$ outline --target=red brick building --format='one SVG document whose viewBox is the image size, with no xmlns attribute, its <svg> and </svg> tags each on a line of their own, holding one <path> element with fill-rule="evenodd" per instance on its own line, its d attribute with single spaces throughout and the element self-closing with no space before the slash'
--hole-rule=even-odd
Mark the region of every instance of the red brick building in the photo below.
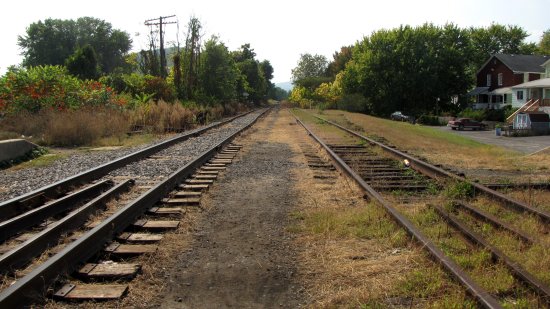
<svg viewBox="0 0 550 309">
<path fill-rule="evenodd" d="M 542 64 L 550 60 L 550 56 L 528 55 L 500 54 L 495 54 L 481 67 L 476 76 L 476 88 L 469 92 L 470 96 L 475 97 L 475 102 L 473 102 L 473 108 L 477 109 L 486 108 L 501 108 L 503 105 L 512 104 L 513 96 L 522 94 L 513 93 L 511 87 L 526 82 L 544 78 L 545 70 Z"/>
</svg>

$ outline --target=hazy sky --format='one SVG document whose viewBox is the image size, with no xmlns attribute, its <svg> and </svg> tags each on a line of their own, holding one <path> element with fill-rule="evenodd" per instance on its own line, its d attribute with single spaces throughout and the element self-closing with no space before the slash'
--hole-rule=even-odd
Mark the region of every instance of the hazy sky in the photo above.
<svg viewBox="0 0 550 309">
<path fill-rule="evenodd" d="M 417 25 L 429 22 L 439 25 L 451 22 L 463 27 L 476 26 L 488 26 L 493 22 L 522 26 L 530 35 L 529 41 L 538 42 L 544 30 L 550 29 L 548 14 L 550 10 L 550 0 L 463 0 L 455 1 L 433 0 L 394 0 L 362 1 L 340 0 L 334 1 L 286 0 L 272 1 L 226 0 L 174 1 L 170 0 L 144 1 L 96 0 L 92 1 L 21 0 L 2 3 L 0 23 L 1 28 L 0 73 L 4 73 L 7 66 L 21 63 L 20 51 L 17 45 L 17 36 L 25 34 L 26 27 L 33 22 L 49 18 L 74 19 L 84 16 L 90 16 L 106 20 L 115 28 L 129 32 L 133 39 L 133 51 L 148 47 L 146 41 L 147 27 L 143 25 L 144 20 L 169 15 L 176 15 L 180 22 L 180 32 L 184 33 L 186 24 L 192 13 L 203 22 L 206 38 L 217 34 L 231 51 L 249 42 L 260 60 L 269 59 L 275 70 L 273 82 L 290 81 L 291 69 L 295 67 L 301 53 L 323 54 L 330 60 L 334 51 L 345 45 L 349 45 L 378 29 L 397 27 L 402 24 Z M 167 41 L 175 41 L 176 25 L 169 25 L 167 31 Z"/>
</svg>

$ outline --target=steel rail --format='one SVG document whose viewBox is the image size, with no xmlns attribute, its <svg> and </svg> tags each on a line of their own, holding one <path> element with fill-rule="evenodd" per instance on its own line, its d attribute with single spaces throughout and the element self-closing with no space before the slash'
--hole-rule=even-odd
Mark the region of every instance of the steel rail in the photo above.
<svg viewBox="0 0 550 309">
<path fill-rule="evenodd" d="M 131 202 L 101 223 L 42 264 L 25 276 L 4 290 L 0 294 L 0 308 L 20 308 L 44 297 L 48 287 L 60 277 L 76 270 L 80 263 L 87 260 L 103 248 L 104 244 L 131 224 L 149 208 L 159 201 L 180 183 L 190 176 L 227 144 L 239 134 L 251 126 L 270 109 L 265 109 L 247 125 L 242 128 L 186 164 L 167 178 Z"/>
<path fill-rule="evenodd" d="M 550 224 L 550 212 L 535 208 L 525 203 L 489 188 L 484 185 L 471 181 L 461 176 L 448 172 L 443 169 L 414 157 L 408 154 L 383 144 L 331 121 L 315 115 L 311 116 L 328 123 L 341 129 L 372 144 L 374 144 L 380 147 L 387 152 L 400 159 L 407 159 L 410 163 L 411 167 L 421 173 L 437 179 L 439 177 L 452 179 L 468 183 L 478 190 L 498 200 L 507 206 L 516 210 L 528 212 L 535 215 L 545 222 Z"/>
<path fill-rule="evenodd" d="M 33 258 L 41 254 L 47 248 L 56 242 L 59 237 L 66 232 L 71 231 L 81 226 L 95 210 L 104 205 L 109 200 L 127 189 L 134 184 L 134 180 L 126 180 L 110 189 L 81 207 L 72 212 L 60 220 L 54 223 L 49 227 L 16 247 L 8 252 L 0 255 L 0 273 L 12 273 L 16 267 L 20 267 L 26 264 Z"/>
<path fill-rule="evenodd" d="M 492 225 L 497 228 L 501 229 L 506 230 L 515 235 L 523 241 L 529 244 L 535 243 L 535 240 L 524 232 L 502 221 L 493 215 L 489 213 L 475 207 L 465 202 L 461 201 L 455 201 L 454 204 L 457 207 L 464 209 L 475 217 L 484 221 Z"/>
<path fill-rule="evenodd" d="M 433 205 L 429 205 L 446 221 L 457 229 L 468 239 L 475 244 L 487 250 L 491 253 L 491 256 L 494 261 L 499 260 L 503 262 L 514 276 L 528 285 L 539 294 L 548 305 L 550 305 L 550 288 L 537 278 L 532 275 L 520 265 L 509 257 L 499 249 L 493 246 L 483 237 L 470 229 L 455 216 L 447 212 L 441 207 Z"/>
<path fill-rule="evenodd" d="M 192 132 L 177 136 L 157 144 L 135 152 L 93 168 L 30 192 L 0 203 L 0 221 L 8 219 L 15 216 L 23 211 L 33 205 L 48 197 L 54 197 L 68 188 L 80 185 L 103 176 L 114 170 L 122 167 L 128 164 L 142 159 L 173 145 L 186 140 L 190 138 L 198 136 L 207 131 L 233 121 L 250 113 L 252 111 L 218 122 L 214 123 Z"/>
<path fill-rule="evenodd" d="M 111 180 L 104 180 L 90 186 L 77 191 L 52 202 L 36 208 L 0 223 L 0 241 L 4 241 L 10 237 L 28 228 L 36 225 L 50 217 L 54 216 L 71 208 L 75 207 L 83 200 L 90 199 L 112 186 L 115 183 Z"/>
<path fill-rule="evenodd" d="M 299 119 L 295 116 L 296 120 L 308 133 L 315 141 L 321 145 L 330 156 L 340 170 L 354 180 L 366 193 L 370 198 L 379 204 L 392 216 L 394 220 L 406 230 L 422 247 L 426 248 L 432 257 L 448 271 L 459 283 L 463 285 L 471 296 L 481 305 L 486 308 L 503 308 L 498 301 L 486 291 L 474 282 L 469 275 L 464 272 L 460 267 L 447 256 L 419 230 L 415 227 L 413 223 L 400 213 L 377 192 L 369 185 L 317 136 Z"/>
</svg>

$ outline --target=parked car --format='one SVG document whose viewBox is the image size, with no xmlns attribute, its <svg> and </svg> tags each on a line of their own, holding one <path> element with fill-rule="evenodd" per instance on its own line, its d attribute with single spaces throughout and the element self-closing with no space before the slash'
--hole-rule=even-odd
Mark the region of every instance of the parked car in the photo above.
<svg viewBox="0 0 550 309">
<path fill-rule="evenodd" d="M 393 113 L 392 113 L 390 117 L 392 120 L 401 121 L 409 121 L 410 117 L 406 115 L 404 115 L 401 111 L 397 111 Z"/>
<path fill-rule="evenodd" d="M 452 120 L 448 122 L 447 126 L 451 127 L 452 130 L 457 130 L 455 129 L 461 130 L 465 129 L 480 130 L 484 130 L 486 126 L 486 125 L 480 122 L 474 120 L 470 118 L 457 118 L 459 119 Z"/>
</svg>

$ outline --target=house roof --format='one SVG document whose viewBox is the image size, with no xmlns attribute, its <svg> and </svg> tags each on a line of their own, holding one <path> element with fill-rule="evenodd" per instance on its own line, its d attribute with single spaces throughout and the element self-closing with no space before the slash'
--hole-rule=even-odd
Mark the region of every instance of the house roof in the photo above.
<svg viewBox="0 0 550 309">
<path fill-rule="evenodd" d="M 544 73 L 545 71 L 543 64 L 550 60 L 550 56 L 530 55 L 504 54 L 494 54 L 480 67 L 476 74 L 482 71 L 493 58 L 497 58 L 498 59 L 511 70 L 515 73 Z"/>
<path fill-rule="evenodd" d="M 502 62 L 509 68 L 513 71 L 516 72 L 544 73 L 544 69 L 541 65 L 550 59 L 550 56 L 530 55 L 504 54 L 496 54 L 492 56 L 494 56 Z"/>
<path fill-rule="evenodd" d="M 468 96 L 473 96 L 483 94 L 487 94 L 488 92 L 489 87 L 477 87 L 467 93 Z"/>
<path fill-rule="evenodd" d="M 514 88 L 550 88 L 550 78 L 542 78 L 544 79 L 540 79 L 524 83 L 513 86 L 511 87 Z"/>
<path fill-rule="evenodd" d="M 512 92 L 512 88 L 510 87 L 506 87 L 502 88 L 498 88 L 489 93 L 495 95 L 500 95 L 507 94 Z"/>
<path fill-rule="evenodd" d="M 550 56 L 547 61 L 546 61 L 540 66 L 545 67 L 546 67 L 546 65 L 550 64 Z"/>
</svg>

